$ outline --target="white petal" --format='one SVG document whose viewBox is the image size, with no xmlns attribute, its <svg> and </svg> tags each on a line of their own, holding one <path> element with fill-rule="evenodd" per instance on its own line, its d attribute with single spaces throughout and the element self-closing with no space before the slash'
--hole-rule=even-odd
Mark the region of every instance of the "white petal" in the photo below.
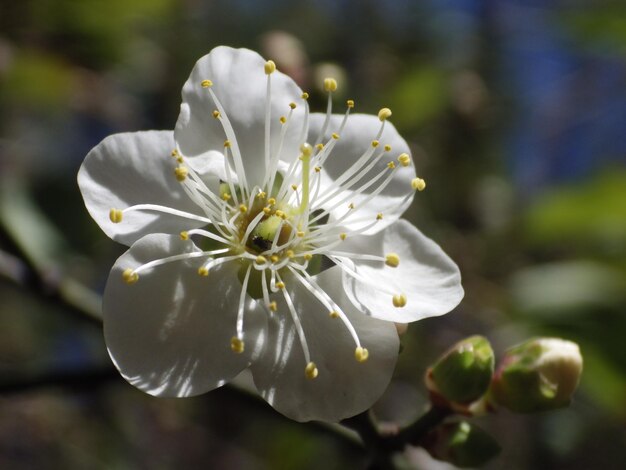
<svg viewBox="0 0 626 470">
<path fill-rule="evenodd" d="M 371 254 L 385 256 L 390 253 L 396 253 L 400 259 L 399 267 L 393 268 L 381 262 L 352 261 L 358 273 L 370 282 L 363 282 L 344 272 L 344 287 L 357 308 L 368 315 L 385 320 L 402 323 L 410 322 L 447 313 L 459 304 L 464 294 L 458 267 L 438 245 L 405 220 L 401 219 L 384 231 L 372 236 L 348 238 L 342 247 L 342 251 Z M 392 304 L 392 295 L 380 292 L 376 287 L 406 296 L 407 304 L 399 309 Z"/>
<path fill-rule="evenodd" d="M 236 333 L 237 308 L 241 285 L 237 278 L 237 262 L 222 264 L 206 277 L 199 276 L 196 271 L 205 259 L 195 258 L 165 264 L 140 273 L 138 281 L 130 286 L 122 280 L 122 272 L 127 268 L 134 268 L 148 261 L 176 254 L 199 251 L 190 240 L 185 242 L 174 236 L 155 234 L 142 238 L 117 260 L 112 270 L 105 290 L 103 305 L 105 338 L 110 356 L 124 378 L 139 389 L 156 396 L 191 396 L 203 393 L 220 386 L 243 370 L 259 352 L 266 324 L 264 312 L 259 311 L 256 303 L 248 298 L 244 324 L 245 351 L 239 355 L 231 351 L 230 340 Z"/>
<path fill-rule="evenodd" d="M 384 218 L 366 233 L 370 234 L 378 232 L 397 220 L 412 202 L 414 191 L 410 184 L 415 175 L 415 169 L 412 164 L 408 167 L 399 167 L 391 181 L 381 193 L 364 205 L 360 205 L 379 185 L 385 178 L 384 176 L 359 196 L 354 191 L 382 172 L 388 172 L 387 164 L 393 160 L 398 167 L 397 157 L 403 153 L 410 154 L 409 147 L 391 123 L 387 121 L 377 149 L 378 154 L 383 150 L 385 145 L 391 145 L 391 150 L 379 157 L 374 167 L 346 192 L 326 203 L 324 207 L 331 207 L 335 201 L 350 193 L 355 193 L 348 201 L 332 212 L 333 218 L 338 218 L 346 212 L 348 203 L 353 202 L 357 209 L 352 217 L 347 219 L 345 225 L 348 230 L 361 227 L 366 224 L 362 222 L 352 222 L 351 219 L 367 219 L 368 222 L 375 219 L 378 213 L 383 213 Z M 337 143 L 322 169 L 322 183 L 320 194 L 324 195 L 330 186 L 368 150 L 380 129 L 381 122 L 376 116 L 361 114 L 350 115 Z M 320 132 L 325 118 L 325 114 L 313 113 L 310 119 L 309 140 L 314 141 Z M 329 141 L 331 133 L 338 132 L 343 116 L 333 114 L 323 142 Z"/>
<path fill-rule="evenodd" d="M 221 46 L 216 48 L 197 62 L 183 88 L 180 114 L 176 126 L 175 137 L 184 156 L 193 157 L 212 149 L 221 151 L 227 137 L 220 122 L 211 115 L 217 108 L 208 90 L 200 85 L 203 80 L 211 80 L 213 84 L 211 88 L 224 108 L 232 126 L 241 152 L 249 188 L 261 183 L 266 170 L 264 157 L 266 96 L 267 76 L 264 71 L 265 60 L 255 52 L 245 49 L 237 49 Z M 280 158 L 288 162 L 297 157 L 304 118 L 302 92 L 291 78 L 277 71 L 271 75 L 271 152 L 277 152 L 281 125 L 278 118 L 288 115 L 290 102 L 297 104 L 288 126 Z"/>
<path fill-rule="evenodd" d="M 174 233 L 206 224 L 171 215 L 149 211 L 132 211 L 125 214 L 122 222 L 115 224 L 109 219 L 110 208 L 122 209 L 139 204 L 153 204 L 165 206 L 199 215 L 204 215 L 199 208 L 188 198 L 174 174 L 176 163 L 169 153 L 174 149 L 173 133 L 169 131 L 149 131 L 143 132 L 116 134 L 108 137 L 89 152 L 78 173 L 78 183 L 89 213 L 108 236 L 121 243 L 129 245 L 146 234 L 157 232 Z M 208 169 L 219 164 L 209 164 L 209 160 L 219 159 L 217 155 L 204 155 L 204 164 Z M 219 183 L 217 177 L 206 176 L 208 185 L 217 187 Z"/>
<path fill-rule="evenodd" d="M 339 267 L 325 271 L 316 277 L 319 284 L 343 309 L 357 332 L 362 345 L 369 350 L 369 359 L 361 364 L 355 360 L 355 343 L 341 320 L 330 318 L 329 313 L 306 289 L 293 279 L 287 283 L 306 336 L 311 356 L 319 371 L 318 377 L 312 380 L 305 377 L 306 362 L 298 336 L 285 302 L 279 302 L 279 310 L 270 317 L 268 327 L 268 343 L 263 355 L 251 366 L 256 386 L 264 398 L 278 411 L 290 418 L 299 421 L 319 420 L 333 422 L 352 416 L 369 408 L 382 395 L 392 376 L 399 349 L 399 340 L 394 324 L 377 320 L 363 315 L 355 309 L 342 291 Z"/>
</svg>

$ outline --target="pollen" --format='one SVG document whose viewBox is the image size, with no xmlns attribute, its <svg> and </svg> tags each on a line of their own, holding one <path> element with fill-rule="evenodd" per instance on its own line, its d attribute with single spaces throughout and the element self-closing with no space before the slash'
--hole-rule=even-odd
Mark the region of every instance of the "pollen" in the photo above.
<svg viewBox="0 0 626 470">
<path fill-rule="evenodd" d="M 264 206 L 263 211 L 266 215 L 268 215 L 272 212 L 271 211 L 270 207 L 265 207 Z"/>
<path fill-rule="evenodd" d="M 337 81 L 333 78 L 325 78 L 323 83 L 325 91 L 332 92 L 336 91 L 337 89 Z"/>
<path fill-rule="evenodd" d="M 346 104 L 349 109 L 350 107 L 350 109 L 354 108 L 355 104 L 354 100 L 347 100 Z"/>
<path fill-rule="evenodd" d="M 276 204 L 276 199 L 274 198 L 270 198 L 269 200 L 268 198 L 268 203 L 270 206 Z"/>
<path fill-rule="evenodd" d="M 318 173 L 321 171 L 321 167 L 319 166 L 315 166 L 314 169 L 315 172 Z"/>
<path fill-rule="evenodd" d="M 387 152 L 391 151 L 392 148 L 391 145 L 388 144 L 384 146 L 384 150 Z"/>
<path fill-rule="evenodd" d="M 179 153 L 177 149 L 173 149 L 170 154 L 171 156 L 171 157 L 175 158 L 179 156 Z"/>
<path fill-rule="evenodd" d="M 109 213 L 109 217 L 111 221 L 111 222 L 116 223 L 116 224 L 121 222 L 123 218 L 123 213 L 122 211 L 118 209 L 112 208 Z"/>
<path fill-rule="evenodd" d="M 313 257 L 313 255 L 309 253 L 307 253 L 303 255 L 303 258 L 308 261 L 312 259 Z"/>
<path fill-rule="evenodd" d="M 265 199 L 266 197 L 266 192 L 263 191 L 259 191 L 261 192 L 257 193 L 256 198 L 261 199 Z"/>
<path fill-rule="evenodd" d="M 341 240 L 345 240 L 347 236 L 347 234 L 342 232 L 339 236 Z"/>
<path fill-rule="evenodd" d="M 291 109 L 295 109 L 297 107 L 296 103 L 292 102 L 289 105 L 289 106 Z"/>
<path fill-rule="evenodd" d="M 332 133 L 331 137 L 335 140 L 338 140 L 340 138 L 339 134 L 335 133 Z"/>
<path fill-rule="evenodd" d="M 355 207 L 354 203 L 350 203 L 348 206 L 348 208 L 352 210 L 353 209 L 355 209 Z"/>
<path fill-rule="evenodd" d="M 128 284 L 132 284 L 136 283 L 139 279 L 139 278 L 138 274 L 134 272 L 132 268 L 128 268 L 123 271 L 122 276 L 123 280 Z"/>
<path fill-rule="evenodd" d="M 388 162 L 387 167 L 390 169 L 395 169 L 396 167 L 395 163 L 393 161 L 389 161 L 391 162 Z"/>
<path fill-rule="evenodd" d="M 355 349 L 355 359 L 359 362 L 364 362 L 368 359 L 369 355 L 369 351 L 365 348 L 364 348 L 360 346 Z"/>
<path fill-rule="evenodd" d="M 209 271 L 207 267 L 203 266 L 202 266 L 198 268 L 197 273 L 199 276 L 206 277 L 209 275 Z"/>
<path fill-rule="evenodd" d="M 305 368 L 305 376 L 309 379 L 315 379 L 318 375 L 319 372 L 314 362 L 309 362 Z"/>
<path fill-rule="evenodd" d="M 279 289 L 284 289 L 285 287 L 285 286 L 284 282 L 280 281 L 276 283 L 276 287 Z"/>
<path fill-rule="evenodd" d="M 181 240 L 185 241 L 189 239 L 189 235 L 187 231 L 182 231 L 181 230 L 180 235 Z"/>
<path fill-rule="evenodd" d="M 329 317 L 333 319 L 336 319 L 340 317 L 339 313 L 338 312 L 333 310 L 334 311 L 329 312 Z"/>
<path fill-rule="evenodd" d="M 225 140 L 223 145 L 226 149 L 227 148 L 231 147 L 231 143 L 230 140 Z"/>
<path fill-rule="evenodd" d="M 407 297 L 403 294 L 393 295 L 392 302 L 395 308 L 401 308 L 405 306 L 407 302 Z"/>
<path fill-rule="evenodd" d="M 410 164 L 411 160 L 408 154 L 404 153 L 403 153 L 397 157 L 400 164 L 404 167 L 408 167 Z"/>
<path fill-rule="evenodd" d="M 239 211 L 242 213 L 246 213 L 248 211 L 248 207 L 244 204 L 240 204 L 239 207 Z"/>
<path fill-rule="evenodd" d="M 414 190 L 423 191 L 426 187 L 426 181 L 420 178 L 415 178 L 411 181 L 411 185 Z"/>
<path fill-rule="evenodd" d="M 231 199 L 231 198 L 230 194 L 226 193 L 222 193 L 221 196 L 221 198 L 225 201 L 227 201 Z"/>
<path fill-rule="evenodd" d="M 230 346 L 232 351 L 238 354 L 240 354 L 244 352 L 244 341 L 239 338 L 235 336 L 231 338 Z"/>
<path fill-rule="evenodd" d="M 383 108 L 379 110 L 378 117 L 381 122 L 387 120 L 392 115 L 392 111 L 388 108 Z"/>
<path fill-rule="evenodd" d="M 206 79 L 206 80 L 201 81 L 201 86 L 204 88 L 208 88 L 212 86 L 213 84 L 214 83 L 210 80 Z"/>
<path fill-rule="evenodd" d="M 376 220 L 382 220 L 383 218 L 383 213 L 378 213 L 376 217 Z"/>
<path fill-rule="evenodd" d="M 272 255 L 271 257 L 270 255 L 270 261 L 271 259 L 272 263 L 278 263 L 280 261 L 280 257 L 276 255 Z"/>
<path fill-rule="evenodd" d="M 395 268 L 399 266 L 400 260 L 399 256 L 395 253 L 391 253 L 387 254 L 385 259 L 385 263 L 387 266 Z"/>
<path fill-rule="evenodd" d="M 310 95 L 306 92 L 303 92 L 301 96 L 302 99 L 304 100 L 308 100 L 309 96 Z"/>
<path fill-rule="evenodd" d="M 217 110 L 214 110 L 212 114 L 215 119 L 219 119 L 221 117 L 221 113 Z"/>
<path fill-rule="evenodd" d="M 291 186 L 292 190 L 296 191 L 298 188 L 299 187 L 295 184 L 292 184 Z"/>
<path fill-rule="evenodd" d="M 275 213 L 276 216 L 282 218 L 284 218 L 285 214 L 282 210 L 276 210 Z"/>
<path fill-rule="evenodd" d="M 276 64 L 271 60 L 269 60 L 265 63 L 264 68 L 265 74 L 269 75 L 273 73 L 276 69 Z"/>
<path fill-rule="evenodd" d="M 378 147 L 379 143 L 379 141 L 377 140 L 373 140 L 371 143 L 372 147 L 374 148 Z"/>
<path fill-rule="evenodd" d="M 318 151 L 319 151 L 323 150 L 324 146 L 325 145 L 321 143 L 317 143 L 319 144 L 315 144 L 317 145 L 315 146 Z"/>
<path fill-rule="evenodd" d="M 178 166 L 174 171 L 175 176 L 178 181 L 181 182 L 185 180 L 188 174 L 188 170 L 187 168 L 183 166 Z"/>
<path fill-rule="evenodd" d="M 263 264 L 264 264 L 268 261 L 267 260 L 264 256 L 260 255 L 256 258 L 255 262 L 260 265 Z"/>
<path fill-rule="evenodd" d="M 278 308 L 277 306 L 277 302 L 275 301 L 271 301 L 270 303 L 269 301 L 268 307 L 272 312 L 276 312 Z"/>
<path fill-rule="evenodd" d="M 279 120 L 281 124 L 285 124 L 287 120 L 285 116 L 281 116 L 279 119 Z"/>
</svg>

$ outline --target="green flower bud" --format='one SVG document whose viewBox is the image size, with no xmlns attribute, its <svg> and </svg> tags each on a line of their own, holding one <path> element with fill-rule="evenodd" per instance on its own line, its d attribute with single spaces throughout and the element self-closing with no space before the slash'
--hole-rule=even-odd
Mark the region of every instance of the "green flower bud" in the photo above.
<svg viewBox="0 0 626 470">
<path fill-rule="evenodd" d="M 523 413 L 550 410 L 568 406 L 579 381 L 583 362 L 578 345 L 572 342 L 555 338 L 535 338 L 527 341 L 508 350 L 492 382 L 490 392 L 490 400 L 513 411 Z"/>
<path fill-rule="evenodd" d="M 501 448 L 494 438 L 483 430 L 467 422 L 463 421 L 455 423 L 448 423 L 440 426 L 429 434 L 425 443 L 425 447 L 433 458 L 449 462 L 458 467 L 480 467 L 500 453 Z"/>
<path fill-rule="evenodd" d="M 494 353 L 487 339 L 481 336 L 472 336 L 457 343 L 441 357 L 427 373 L 427 386 L 432 392 L 441 396 L 451 402 L 466 404 L 475 401 L 485 394 L 488 389 L 494 369 Z"/>
</svg>

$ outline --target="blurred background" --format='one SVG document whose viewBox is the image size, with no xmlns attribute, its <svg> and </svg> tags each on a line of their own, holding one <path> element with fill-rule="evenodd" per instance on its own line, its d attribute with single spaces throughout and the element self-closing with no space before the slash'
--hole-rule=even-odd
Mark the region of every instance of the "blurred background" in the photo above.
<svg viewBox="0 0 626 470">
<path fill-rule="evenodd" d="M 360 112 L 375 113 L 382 105 L 393 109 L 392 121 L 411 146 L 418 174 L 429 183 L 406 215 L 460 264 L 467 297 L 452 314 L 410 325 L 394 379 L 375 411 L 381 420 L 401 424 L 414 420 L 428 403 L 422 381 L 425 367 L 454 342 L 473 333 L 488 336 L 497 354 L 532 335 L 558 336 L 579 342 L 586 362 L 582 382 L 572 407 L 557 412 L 522 416 L 504 411 L 475 421 L 498 437 L 504 451 L 487 469 L 619 469 L 626 456 L 626 8 L 621 0 L 319 0 L 0 0 L 0 469 L 274 469 L 361 468 L 364 460 L 358 447 L 326 426 L 292 423 L 249 394 L 228 387 L 194 399 L 156 399 L 137 391 L 111 369 L 98 320 L 99 300 L 111 264 L 124 250 L 101 232 L 84 209 L 75 176 L 86 153 L 104 137 L 115 132 L 173 128 L 178 114 L 180 91 L 195 61 L 219 44 L 248 47 L 271 59 L 311 94 L 312 109 L 323 110 L 322 78 L 333 75 L 339 80 L 338 105 L 353 98 Z M 400 458 L 407 468 L 446 469 L 416 449 Z"/>
</svg>

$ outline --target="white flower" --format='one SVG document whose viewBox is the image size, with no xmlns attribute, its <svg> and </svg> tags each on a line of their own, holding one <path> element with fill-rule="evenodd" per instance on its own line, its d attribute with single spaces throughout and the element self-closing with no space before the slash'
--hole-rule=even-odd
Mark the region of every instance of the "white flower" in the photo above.
<svg viewBox="0 0 626 470">
<path fill-rule="evenodd" d="M 306 92 L 251 50 L 219 47 L 198 61 L 182 91 L 183 100 L 175 131 L 154 131 L 111 135 L 89 153 L 77 177 L 88 211 L 108 236 L 131 247 L 113 266 L 104 294 L 104 332 L 109 353 L 120 372 L 132 385 L 157 396 L 192 396 L 217 388 L 249 366 L 260 394 L 278 411 L 293 419 L 337 421 L 369 408 L 385 389 L 393 371 L 399 348 L 394 322 L 404 323 L 449 312 L 463 297 L 458 268 L 436 244 L 399 216 L 411 204 L 415 190 L 425 187 L 411 166 L 410 149 L 387 119 L 392 114 L 386 107 L 376 116 L 349 113 L 355 104 L 349 100 L 345 115 L 332 115 L 331 97 L 338 84 L 331 78 L 324 82 L 329 95 L 327 114 L 309 114 Z"/>
</svg>

